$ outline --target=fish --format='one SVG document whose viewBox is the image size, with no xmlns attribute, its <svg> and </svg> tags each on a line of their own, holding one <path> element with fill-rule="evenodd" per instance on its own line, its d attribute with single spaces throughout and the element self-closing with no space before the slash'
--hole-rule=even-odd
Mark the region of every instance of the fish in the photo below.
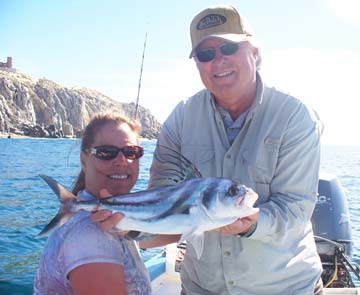
<svg viewBox="0 0 360 295">
<path fill-rule="evenodd" d="M 154 234 L 181 234 L 180 243 L 185 240 L 192 245 L 195 250 L 198 259 L 202 256 L 204 245 L 204 233 L 232 223 L 240 218 L 257 213 L 260 209 L 253 207 L 258 195 L 251 189 L 233 180 L 216 177 L 201 177 L 200 171 L 185 157 L 179 153 L 172 151 L 178 156 L 170 155 L 177 158 L 185 168 L 181 171 L 172 168 L 167 175 L 176 184 L 163 186 L 122 195 L 117 195 L 106 198 L 97 198 L 84 200 L 73 194 L 62 185 L 52 178 L 45 175 L 39 175 L 51 188 L 57 196 L 61 204 L 60 208 L 56 216 L 44 228 L 38 235 L 40 237 L 48 234 L 63 224 L 73 215 L 80 210 L 92 211 L 96 208 L 107 209 L 113 212 L 121 212 L 126 216 L 116 225 L 115 229 L 123 231 L 139 231 Z"/>
</svg>

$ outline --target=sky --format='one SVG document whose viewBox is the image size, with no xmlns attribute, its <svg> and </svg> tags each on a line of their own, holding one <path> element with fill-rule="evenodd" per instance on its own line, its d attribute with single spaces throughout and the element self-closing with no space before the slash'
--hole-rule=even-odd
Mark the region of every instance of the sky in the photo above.
<svg viewBox="0 0 360 295">
<path fill-rule="evenodd" d="M 325 126 L 322 142 L 326 144 L 343 145 L 360 145 L 360 132 L 356 131 L 360 126 L 360 95 L 358 90 L 360 82 L 360 0 L 244 0 L 232 1 L 186 0 L 179 1 L 163 0 L 159 1 L 139 0 L 126 1 L 112 0 L 52 0 L 0 0 L 0 61 L 5 62 L 7 56 L 13 57 L 13 67 L 38 79 L 44 77 L 67 87 L 84 87 L 96 90 L 116 100 L 123 102 L 135 102 L 137 97 L 141 64 L 146 33 L 146 46 L 139 99 L 141 105 L 148 109 L 162 123 L 179 101 L 191 96 L 203 88 L 194 61 L 188 58 L 191 49 L 189 27 L 193 17 L 209 5 L 228 4 L 235 6 L 247 20 L 260 45 L 263 63 L 261 74 L 266 84 L 291 94 L 313 107 L 319 114 Z"/>
</svg>

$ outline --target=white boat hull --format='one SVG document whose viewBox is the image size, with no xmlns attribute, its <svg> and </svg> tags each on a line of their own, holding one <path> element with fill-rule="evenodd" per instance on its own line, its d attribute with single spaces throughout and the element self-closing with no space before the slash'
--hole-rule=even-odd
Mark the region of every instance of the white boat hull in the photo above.
<svg viewBox="0 0 360 295">
<path fill-rule="evenodd" d="M 145 263 L 150 274 L 152 280 L 151 284 L 152 284 L 153 295 L 179 295 L 181 289 L 180 278 L 179 273 L 175 272 L 176 244 L 172 244 L 167 246 L 166 253 L 166 257 L 159 255 L 155 256 Z M 325 294 L 336 294 L 340 295 L 353 294 L 360 294 L 360 288 L 325 288 L 324 290 Z"/>
</svg>

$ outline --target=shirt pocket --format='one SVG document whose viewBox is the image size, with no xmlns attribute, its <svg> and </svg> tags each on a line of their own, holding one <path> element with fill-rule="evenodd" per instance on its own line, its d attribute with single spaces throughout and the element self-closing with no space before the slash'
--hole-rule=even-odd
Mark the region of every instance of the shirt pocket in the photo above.
<svg viewBox="0 0 360 295">
<path fill-rule="evenodd" d="M 279 151 L 281 142 L 280 139 L 273 138 L 267 137 L 263 142 L 257 149 L 245 149 L 242 155 L 244 165 L 244 169 L 246 169 L 248 178 L 250 182 L 269 184 L 274 176 L 278 160 Z"/>
<path fill-rule="evenodd" d="M 211 174 L 211 171 L 215 171 L 214 169 L 215 163 L 214 158 L 215 156 L 214 149 L 207 147 L 195 145 L 190 145 L 188 146 L 183 146 L 182 149 L 182 154 L 194 164 L 200 171 L 203 177 L 207 177 L 210 172 Z M 213 176 L 215 175 L 211 175 L 209 176 Z"/>
</svg>

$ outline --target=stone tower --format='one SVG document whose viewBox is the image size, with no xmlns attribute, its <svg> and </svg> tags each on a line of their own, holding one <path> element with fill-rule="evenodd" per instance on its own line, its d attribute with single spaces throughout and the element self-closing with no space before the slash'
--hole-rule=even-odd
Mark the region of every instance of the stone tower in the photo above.
<svg viewBox="0 0 360 295">
<path fill-rule="evenodd" d="M 7 57 L 7 66 L 8 68 L 12 68 L 12 57 Z"/>
</svg>

